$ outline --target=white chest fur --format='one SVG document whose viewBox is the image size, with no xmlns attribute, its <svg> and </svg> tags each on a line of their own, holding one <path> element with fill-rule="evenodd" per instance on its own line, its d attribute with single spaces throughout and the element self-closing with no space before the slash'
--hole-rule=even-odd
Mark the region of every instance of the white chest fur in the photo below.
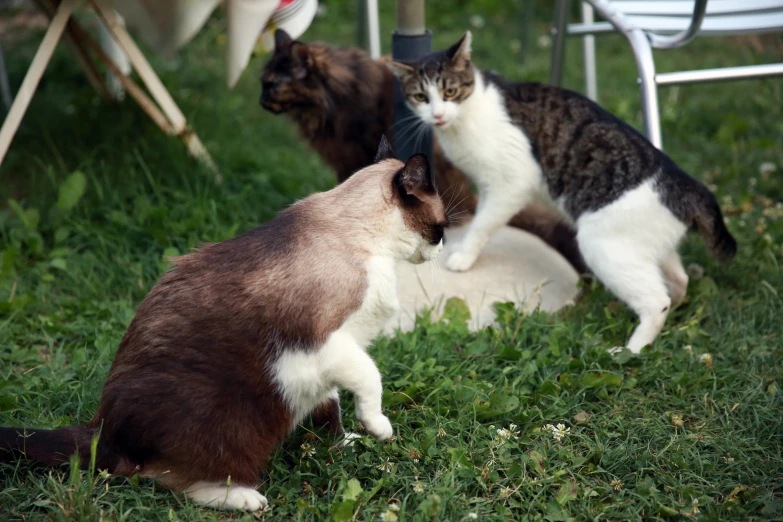
<svg viewBox="0 0 783 522">
<path fill-rule="evenodd" d="M 274 378 L 294 414 L 292 429 L 316 407 L 331 397 L 336 397 L 339 377 L 346 372 L 367 373 L 377 372 L 376 368 L 363 368 L 368 364 L 372 364 L 368 357 L 357 357 L 355 351 L 364 349 L 381 331 L 387 322 L 399 309 L 396 288 L 395 260 L 381 257 L 371 257 L 366 266 L 368 285 L 361 307 L 349 317 L 338 330 L 331 334 L 325 345 L 314 350 L 306 352 L 299 350 L 286 352 L 277 360 L 274 370 Z M 353 368 L 343 368 L 339 365 L 353 365 Z"/>
<path fill-rule="evenodd" d="M 465 172 L 474 181 L 481 192 L 493 190 L 516 193 L 521 190 L 534 191 L 538 196 L 544 187 L 541 171 L 533 155 L 530 142 L 521 130 L 511 121 L 501 92 L 492 84 L 485 84 L 480 74 L 477 74 L 474 92 L 460 104 L 456 119 L 444 128 L 435 127 L 435 132 L 448 159 Z"/>
</svg>

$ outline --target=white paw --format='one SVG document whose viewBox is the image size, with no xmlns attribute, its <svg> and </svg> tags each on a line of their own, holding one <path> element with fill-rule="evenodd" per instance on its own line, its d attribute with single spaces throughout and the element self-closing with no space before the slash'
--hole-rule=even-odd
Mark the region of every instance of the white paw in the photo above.
<svg viewBox="0 0 783 522">
<path fill-rule="evenodd" d="M 368 433 L 379 440 L 385 440 L 390 438 L 393 434 L 393 428 L 388 418 L 381 414 L 377 414 L 360 419 Z"/>
<path fill-rule="evenodd" d="M 205 506 L 215 508 L 226 510 L 236 510 L 257 511 L 266 509 L 268 506 L 267 498 L 254 489 L 246 487 L 236 486 L 210 486 L 187 492 L 187 495 L 196 502 Z"/>
<path fill-rule="evenodd" d="M 448 257 L 446 264 L 447 268 L 452 271 L 461 272 L 470 269 L 476 260 L 477 256 L 463 251 L 457 250 Z"/>
<path fill-rule="evenodd" d="M 607 350 L 610 355 L 616 355 L 626 350 L 630 351 L 633 354 L 637 354 L 641 353 L 641 347 L 637 349 L 632 348 L 627 346 L 616 346 Z"/>
<path fill-rule="evenodd" d="M 362 435 L 355 433 L 351 432 L 347 432 L 343 435 L 343 439 L 338 443 L 338 447 L 344 448 L 345 447 L 353 447 L 355 440 L 362 438 Z"/>
</svg>

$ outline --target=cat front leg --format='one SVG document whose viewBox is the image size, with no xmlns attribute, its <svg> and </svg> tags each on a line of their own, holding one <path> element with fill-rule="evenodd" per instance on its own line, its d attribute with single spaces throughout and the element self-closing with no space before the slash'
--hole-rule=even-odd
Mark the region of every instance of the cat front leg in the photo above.
<svg viewBox="0 0 783 522">
<path fill-rule="evenodd" d="M 382 385 L 380 372 L 372 359 L 350 334 L 339 332 L 334 332 L 323 351 L 324 358 L 328 360 L 328 368 L 327 373 L 329 380 L 339 387 L 351 391 L 355 397 L 357 418 L 361 421 L 368 433 L 379 440 L 385 440 L 391 437 L 393 433 L 393 429 L 389 420 L 382 412 L 381 402 L 382 394 Z"/>
<path fill-rule="evenodd" d="M 465 271 L 471 268 L 477 259 L 490 237 L 503 226 L 533 198 L 527 191 L 504 186 L 480 191 L 477 213 L 462 241 L 454 247 L 446 262 L 447 268 L 452 271 Z"/>
<path fill-rule="evenodd" d="M 312 412 L 311 417 L 313 426 L 317 428 L 325 429 L 343 438 L 337 445 L 341 447 L 352 445 L 353 441 L 361 436 L 355 433 L 349 432 L 345 432 L 341 419 L 341 410 L 338 390 L 335 389 L 330 392 L 329 398 L 320 405 Z"/>
<path fill-rule="evenodd" d="M 321 428 L 333 432 L 338 435 L 343 435 L 344 429 L 341 420 L 341 410 L 339 402 L 339 397 L 336 389 L 330 393 L 330 397 L 316 408 L 311 414 L 312 423 L 315 428 Z"/>
</svg>

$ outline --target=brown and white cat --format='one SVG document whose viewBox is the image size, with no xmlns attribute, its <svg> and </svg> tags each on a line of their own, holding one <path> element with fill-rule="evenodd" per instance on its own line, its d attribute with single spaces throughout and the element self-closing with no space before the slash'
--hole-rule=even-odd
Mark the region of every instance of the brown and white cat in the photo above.
<svg viewBox="0 0 783 522">
<path fill-rule="evenodd" d="M 388 439 L 394 430 L 381 409 L 381 375 L 365 349 L 395 311 L 397 304 L 395 264 L 402 259 L 417 264 L 434 258 L 443 246 L 443 229 L 448 222 L 425 155 L 414 155 L 404 164 L 396 159 L 383 138 L 375 162 L 329 192 L 314 194 L 284 210 L 263 226 L 227 241 L 202 246 L 193 253 L 173 259 L 174 268 L 160 279 L 139 307 L 116 353 L 96 414 L 87 425 L 48 430 L 0 429 L 0 460 L 10 460 L 16 451 L 43 465 L 56 466 L 77 452 L 83 463 L 89 461 L 91 438 L 98 434 L 97 467 L 117 475 L 153 477 L 174 491 L 183 491 L 197 503 L 225 509 L 259 510 L 267 507 L 267 499 L 253 487 L 275 447 L 309 414 L 314 423 L 342 435 L 338 388 L 350 390 L 356 397 L 356 415 L 370 434 L 379 439 Z"/>
<path fill-rule="evenodd" d="M 278 29 L 275 34 L 275 52 L 263 69 L 260 103 L 267 110 L 275 114 L 287 114 L 298 126 L 301 134 L 311 146 L 337 174 L 338 182 L 342 182 L 353 173 L 371 163 L 381 134 L 393 135 L 393 76 L 386 65 L 386 59 L 374 60 L 362 49 L 340 47 L 318 42 L 308 43 L 292 40 L 285 31 Z M 579 273 L 587 269 L 575 241 L 575 233 L 557 214 L 540 205 L 532 204 L 513 216 L 508 224 L 536 235 L 564 256 Z M 433 139 L 433 162 L 436 184 L 453 204 L 452 215 L 476 212 L 477 200 L 471 189 L 471 183 L 462 172 L 447 160 L 437 139 Z"/>
</svg>

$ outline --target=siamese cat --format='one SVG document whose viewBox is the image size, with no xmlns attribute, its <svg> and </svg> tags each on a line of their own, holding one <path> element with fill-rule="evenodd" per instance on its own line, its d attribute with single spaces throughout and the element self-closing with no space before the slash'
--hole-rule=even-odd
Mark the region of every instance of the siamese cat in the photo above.
<svg viewBox="0 0 783 522">
<path fill-rule="evenodd" d="M 343 434 L 338 389 L 350 390 L 356 398 L 356 414 L 369 434 L 383 441 L 393 435 L 392 425 L 381 409 L 382 377 L 365 349 L 397 309 L 395 264 L 400 260 L 419 263 L 433 259 L 443 247 L 443 231 L 448 222 L 425 155 L 413 155 L 405 164 L 394 158 L 386 138 L 382 138 L 375 162 L 330 191 L 309 196 L 287 208 L 263 226 L 224 242 L 203 245 L 192 253 L 173 259 L 174 268 L 163 276 L 144 299 L 121 342 L 105 383 L 97 412 L 87 424 L 51 430 L 0 428 L 0 460 L 10 460 L 18 452 L 28 459 L 50 467 L 65 462 L 76 452 L 83 463 L 89 462 L 91 439 L 98 436 L 96 467 L 116 475 L 149 477 L 205 506 L 256 511 L 267 507 L 267 499 L 253 487 L 275 448 L 306 417 L 337 434 Z"/>
</svg>

